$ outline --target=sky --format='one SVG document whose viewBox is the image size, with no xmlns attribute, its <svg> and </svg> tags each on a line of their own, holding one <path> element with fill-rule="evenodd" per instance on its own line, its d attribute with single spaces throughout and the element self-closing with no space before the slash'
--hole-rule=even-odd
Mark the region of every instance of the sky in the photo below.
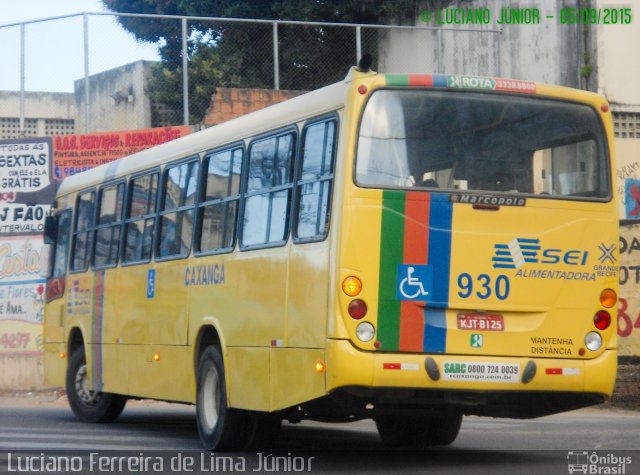
<svg viewBox="0 0 640 475">
<path fill-rule="evenodd" d="M 82 16 L 25 25 L 25 91 L 73 92 L 74 80 L 84 78 L 83 25 Z M 107 12 L 100 0 L 0 0 L 0 90 L 20 90 L 20 26 L 2 29 L 1 25 L 17 22 L 85 12 Z M 89 16 L 88 28 L 89 34 L 89 74 L 94 74 L 142 59 L 158 60 L 157 49 L 155 45 L 137 43 L 134 37 L 119 26 L 113 16 Z"/>
</svg>

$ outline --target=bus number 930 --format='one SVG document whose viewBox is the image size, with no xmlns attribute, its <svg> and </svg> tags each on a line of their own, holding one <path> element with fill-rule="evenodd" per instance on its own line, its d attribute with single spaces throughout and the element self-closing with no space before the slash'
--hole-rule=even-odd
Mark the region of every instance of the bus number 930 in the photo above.
<svg viewBox="0 0 640 475">
<path fill-rule="evenodd" d="M 465 300 L 473 295 L 483 300 L 491 298 L 494 294 L 500 300 L 506 300 L 510 292 L 510 282 L 507 276 L 500 274 L 493 281 L 490 275 L 484 274 L 479 275 L 474 279 L 469 273 L 463 273 L 458 276 L 457 281 L 459 290 L 457 295 Z"/>
</svg>

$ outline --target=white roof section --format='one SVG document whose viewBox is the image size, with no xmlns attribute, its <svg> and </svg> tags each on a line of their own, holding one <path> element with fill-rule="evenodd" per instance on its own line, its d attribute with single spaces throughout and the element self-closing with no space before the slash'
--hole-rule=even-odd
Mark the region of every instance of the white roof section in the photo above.
<svg viewBox="0 0 640 475">
<path fill-rule="evenodd" d="M 62 182 L 56 196 L 61 196 L 94 186 L 109 180 L 128 175 L 175 160 L 192 156 L 198 153 L 254 136 L 303 120 L 344 107 L 349 80 L 349 75 L 345 80 L 296 97 L 206 129 L 142 151 L 69 177 Z"/>
</svg>

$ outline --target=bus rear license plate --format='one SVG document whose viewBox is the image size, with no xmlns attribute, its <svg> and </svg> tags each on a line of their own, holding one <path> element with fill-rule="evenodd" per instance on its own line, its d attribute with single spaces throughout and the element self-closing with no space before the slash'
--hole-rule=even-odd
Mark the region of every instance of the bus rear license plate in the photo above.
<svg viewBox="0 0 640 475">
<path fill-rule="evenodd" d="M 457 316 L 457 325 L 458 329 L 465 330 L 497 331 L 504 331 L 504 320 L 503 315 L 497 314 L 471 313 L 459 313 Z"/>
</svg>

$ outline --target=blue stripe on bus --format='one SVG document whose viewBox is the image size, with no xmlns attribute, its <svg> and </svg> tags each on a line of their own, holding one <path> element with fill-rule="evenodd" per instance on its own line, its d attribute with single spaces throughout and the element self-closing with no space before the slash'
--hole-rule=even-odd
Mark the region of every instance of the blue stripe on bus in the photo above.
<svg viewBox="0 0 640 475">
<path fill-rule="evenodd" d="M 436 309 L 425 307 L 424 312 L 424 330 L 423 351 L 426 353 L 444 353 L 446 349 L 447 326 L 446 325 L 446 314 L 444 309 Z"/>
<path fill-rule="evenodd" d="M 432 193 L 431 197 L 429 231 L 428 256 L 429 264 L 433 270 L 432 293 L 429 304 L 434 307 L 439 308 L 444 308 L 448 307 L 449 293 L 450 263 L 451 259 L 452 217 L 453 206 L 449 199 L 448 195 L 439 193 Z"/>
</svg>

